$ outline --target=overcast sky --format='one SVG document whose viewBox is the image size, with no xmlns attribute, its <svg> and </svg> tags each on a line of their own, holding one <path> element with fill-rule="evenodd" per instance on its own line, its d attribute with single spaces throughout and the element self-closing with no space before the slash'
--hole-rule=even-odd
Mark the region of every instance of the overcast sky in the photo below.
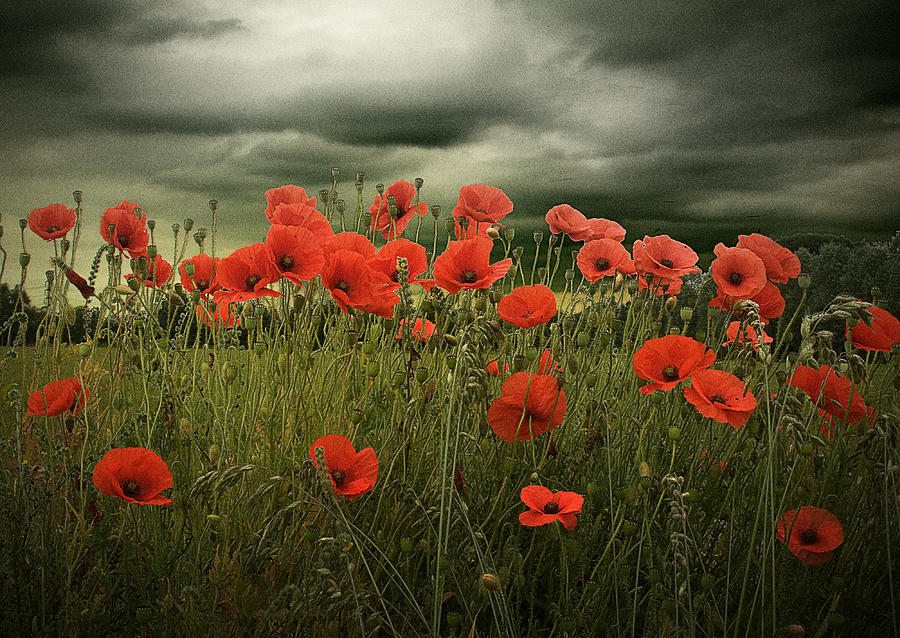
<svg viewBox="0 0 900 638">
<path fill-rule="evenodd" d="M 375 183 L 424 178 L 423 200 L 451 209 L 462 184 L 483 183 L 503 188 L 516 205 L 509 223 L 526 225 L 557 203 L 570 203 L 589 216 L 615 218 L 629 230 L 628 242 L 646 233 L 667 233 L 684 241 L 732 243 L 739 232 L 784 232 L 821 229 L 882 238 L 898 227 L 900 154 L 897 40 L 891 26 L 900 23 L 898 2 L 598 1 L 325 2 L 173 0 L 162 2 L 39 0 L 4 4 L 0 12 L 0 185 L 5 247 L 15 253 L 15 219 L 52 202 L 70 203 L 72 189 L 83 189 L 90 221 L 123 198 L 137 202 L 165 226 L 188 215 L 207 224 L 209 198 L 221 201 L 223 243 L 235 247 L 265 237 L 264 190 L 292 182 L 314 192 L 330 181 L 330 166 L 341 167 L 341 194 L 355 200 L 355 171 L 367 172 L 366 200 L 372 201 Z M 40 252 L 34 235 L 28 248 Z"/>
</svg>

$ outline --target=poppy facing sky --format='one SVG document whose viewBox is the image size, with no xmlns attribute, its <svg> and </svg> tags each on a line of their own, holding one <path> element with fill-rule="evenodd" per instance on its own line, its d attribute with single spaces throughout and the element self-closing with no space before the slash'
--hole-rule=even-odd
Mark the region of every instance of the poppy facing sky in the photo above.
<svg viewBox="0 0 900 638">
<path fill-rule="evenodd" d="M 652 394 L 656 389 L 666 391 L 672 389 L 680 382 L 688 378 L 698 370 L 710 367 L 715 362 L 716 354 L 702 343 L 689 337 L 678 335 L 669 335 L 648 340 L 633 355 L 633 368 L 638 377 L 652 382 L 638 389 L 645 394 Z"/>
<path fill-rule="evenodd" d="M 548 322 L 557 315 L 557 304 L 555 295 L 551 289 L 541 284 L 529 286 L 520 286 L 499 300 L 497 311 L 501 319 L 521 328 L 528 328 Z"/>
<path fill-rule="evenodd" d="M 544 486 L 536 485 L 530 485 L 522 488 L 520 495 L 522 501 L 529 509 L 519 514 L 519 520 L 522 525 L 534 527 L 560 521 L 567 530 L 573 530 L 577 525 L 577 514 L 581 513 L 584 500 L 583 496 L 573 492 L 564 491 L 554 492 Z"/>
<path fill-rule="evenodd" d="M 45 240 L 51 240 L 63 237 L 73 228 L 76 222 L 76 210 L 68 208 L 62 204 L 55 203 L 45 207 L 32 210 L 28 216 L 28 227 L 36 234 Z"/>
</svg>

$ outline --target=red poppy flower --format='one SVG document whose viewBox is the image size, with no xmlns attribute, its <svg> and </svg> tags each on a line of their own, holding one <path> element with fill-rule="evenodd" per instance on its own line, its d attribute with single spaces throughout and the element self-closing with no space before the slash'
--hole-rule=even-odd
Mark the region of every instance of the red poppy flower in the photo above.
<svg viewBox="0 0 900 638">
<path fill-rule="evenodd" d="M 316 440 L 309 448 L 310 456 L 317 469 L 326 470 L 320 467 L 316 455 L 316 448 L 321 448 L 327 470 L 335 492 L 348 498 L 355 498 L 373 489 L 378 476 L 378 460 L 372 447 L 366 448 L 357 453 L 350 440 L 343 435 L 326 435 Z"/>
<path fill-rule="evenodd" d="M 101 218 L 100 227 L 101 235 L 106 242 L 111 244 L 122 251 L 128 252 L 131 257 L 135 257 L 145 254 L 149 241 L 149 234 L 146 227 L 146 215 L 137 203 L 124 200 L 119 205 L 105 210 Z M 109 230 L 110 226 L 114 227 L 111 235 Z"/>
<path fill-rule="evenodd" d="M 555 296 L 551 289 L 543 284 L 527 286 L 520 286 L 499 300 L 497 310 L 500 318 L 518 327 L 527 328 L 546 323 L 557 315 L 557 304 Z"/>
<path fill-rule="evenodd" d="M 270 223 L 282 225 L 303 227 L 310 231 L 315 237 L 317 242 L 321 244 L 334 236 L 334 232 L 326 217 L 316 209 L 314 204 L 304 203 L 288 203 L 278 205 L 269 217 Z"/>
<path fill-rule="evenodd" d="M 770 320 L 777 317 L 784 313 L 785 305 L 785 300 L 776 286 L 770 282 L 767 281 L 761 291 L 749 299 L 759 305 L 759 314 L 765 324 Z M 732 297 L 720 294 L 709 302 L 709 307 L 718 307 L 724 310 L 735 312 L 739 317 L 746 313 L 740 313 L 735 310 L 735 306 L 739 305 L 742 300 Z"/>
<path fill-rule="evenodd" d="M 581 513 L 584 497 L 576 493 L 564 491 L 554 492 L 545 487 L 537 485 L 530 485 L 522 488 L 520 495 L 521 501 L 531 509 L 519 514 L 519 520 L 523 525 L 533 527 L 544 525 L 559 520 L 567 530 L 573 530 L 577 524 L 577 514 Z"/>
<path fill-rule="evenodd" d="M 626 233 L 625 229 L 621 225 L 614 221 L 603 218 L 588 218 L 586 230 L 580 235 L 584 238 L 580 241 L 590 241 L 602 239 L 611 239 L 618 242 L 624 241 Z"/>
<path fill-rule="evenodd" d="M 88 392 L 77 379 L 71 378 L 50 382 L 41 389 L 31 394 L 27 401 L 29 415 L 37 415 L 56 416 L 66 412 L 76 415 L 84 409 Z"/>
<path fill-rule="evenodd" d="M 451 242 L 447 249 L 434 260 L 434 276 L 437 285 L 453 294 L 464 288 L 471 289 L 485 289 L 504 276 L 512 265 L 512 260 L 508 258 L 494 264 L 490 264 L 490 253 L 494 243 L 489 239 L 476 238 L 474 239 Z"/>
<path fill-rule="evenodd" d="M 548 223 L 551 233 L 555 234 L 564 233 L 575 241 L 583 241 L 582 237 L 584 232 L 587 228 L 587 219 L 585 215 L 573 207 L 567 204 L 563 204 L 552 207 L 546 214 L 544 220 Z"/>
<path fill-rule="evenodd" d="M 82 277 L 73 269 L 66 266 L 65 269 L 65 275 L 68 281 L 74 285 L 80 292 L 84 299 L 88 299 L 95 294 L 95 288 L 89 285 L 87 281 Z"/>
<path fill-rule="evenodd" d="M 189 293 L 196 289 L 205 297 L 220 289 L 215 277 L 214 271 L 218 269 L 221 261 L 220 257 L 214 260 L 211 256 L 204 254 L 199 254 L 189 259 L 185 260 L 180 264 L 179 269 L 181 282 L 185 290 Z M 191 262 L 194 268 L 193 276 L 188 275 L 186 269 L 186 263 Z"/>
<path fill-rule="evenodd" d="M 172 270 L 172 265 L 163 259 L 158 253 L 152 263 L 148 261 L 146 265 L 146 271 L 143 275 L 143 282 L 145 286 L 158 288 L 165 284 L 168 280 Z M 134 278 L 134 274 L 127 274 L 126 279 Z"/>
<path fill-rule="evenodd" d="M 369 260 L 369 265 L 372 269 L 382 273 L 390 279 L 393 288 L 399 288 L 399 278 L 400 272 L 397 259 L 402 258 L 406 260 L 407 277 L 410 284 L 419 284 L 429 291 L 434 285 L 434 280 L 418 279 L 418 276 L 424 273 L 428 266 L 426 253 L 424 247 L 406 239 L 400 238 L 390 241 L 381 248 L 374 257 Z"/>
<path fill-rule="evenodd" d="M 800 273 L 801 265 L 799 259 L 790 251 L 764 235 L 755 233 L 750 235 L 739 235 L 736 247 L 751 250 L 762 260 L 765 266 L 767 279 L 774 283 L 787 283 L 788 278 L 796 278 Z"/>
<path fill-rule="evenodd" d="M 739 428 L 749 419 L 757 404 L 756 399 L 741 380 L 732 374 L 722 370 L 702 369 L 694 372 L 691 377 L 691 386 L 683 388 L 685 399 L 697 408 L 702 415 L 721 423 L 729 423 L 735 428 Z"/>
<path fill-rule="evenodd" d="M 750 344 L 754 351 L 757 350 L 758 337 L 754 328 L 748 324 L 742 326 L 742 321 L 731 321 L 726 331 L 727 340 L 721 346 L 727 346 L 736 342 L 737 345 Z M 773 338 L 764 331 L 762 333 L 763 344 L 773 343 Z"/>
<path fill-rule="evenodd" d="M 477 184 L 473 184 L 462 187 L 459 194 L 458 201 L 452 212 L 452 216 L 457 219 L 465 217 L 469 219 L 470 223 L 497 223 L 513 210 L 513 203 L 500 188 Z"/>
<path fill-rule="evenodd" d="M 202 304 L 198 304 L 196 308 L 198 319 L 208 326 L 212 327 L 215 325 L 227 328 L 232 328 L 236 325 L 240 326 L 240 319 L 233 311 L 231 303 L 218 303 L 213 311 L 210 311 L 208 307 Z"/>
<path fill-rule="evenodd" d="M 619 242 L 608 238 L 587 241 L 579 251 L 577 257 L 577 264 L 581 272 L 589 282 L 594 283 L 603 277 L 612 275 L 623 268 L 628 269 L 628 264 L 633 269 L 629 253 Z"/>
<path fill-rule="evenodd" d="M 340 250 L 348 250 L 359 254 L 367 260 L 369 260 L 376 256 L 376 248 L 366 237 L 354 232 L 349 231 L 335 234 L 324 244 L 323 249 L 327 260 L 329 255 Z"/>
<path fill-rule="evenodd" d="M 866 415 L 868 409 L 857 388 L 850 380 L 826 365 L 821 365 L 818 370 L 804 365 L 799 365 L 789 381 L 789 385 L 799 388 L 809 396 L 819 410 L 828 415 L 829 422 L 833 417 L 853 424 L 859 423 Z"/>
<path fill-rule="evenodd" d="M 43 208 L 32 209 L 28 217 L 28 227 L 36 234 L 45 240 L 51 240 L 60 238 L 66 235 L 75 225 L 77 218 L 76 210 L 68 208 L 62 204 L 55 203 Z"/>
<path fill-rule="evenodd" d="M 719 242 L 714 249 L 716 257 L 712 262 L 710 268 L 712 277 L 718 287 L 718 294 L 740 299 L 749 299 L 760 292 L 767 282 L 765 264 L 756 254 L 749 250 L 741 248 L 729 248 Z"/>
<path fill-rule="evenodd" d="M 270 222 L 283 224 L 286 222 L 273 220 L 275 209 L 282 204 L 303 204 L 315 208 L 317 202 L 316 198 L 309 199 L 304 188 L 293 185 L 286 185 L 278 188 L 267 190 L 265 194 L 267 202 L 267 207 L 265 213 Z"/>
<path fill-rule="evenodd" d="M 651 394 L 657 389 L 665 391 L 672 389 L 680 382 L 688 378 L 696 371 L 710 367 L 714 363 L 716 355 L 703 344 L 689 337 L 678 335 L 669 335 L 662 337 L 648 340 L 633 355 L 633 368 L 638 377 L 652 381 L 638 390 L 645 394 Z"/>
<path fill-rule="evenodd" d="M 173 476 L 166 463 L 161 457 L 151 450 L 139 447 L 132 448 L 117 448 L 109 450 L 97 464 L 93 474 L 93 482 L 103 494 L 116 497 L 132 503 L 163 505 L 173 505 L 173 500 L 159 495 L 163 491 L 173 486 Z"/>
<path fill-rule="evenodd" d="M 645 236 L 643 240 L 636 240 L 633 245 L 633 255 L 636 271 L 640 279 L 645 279 L 646 273 L 652 273 L 653 277 L 669 281 L 678 279 L 686 274 L 700 272 L 699 268 L 695 266 L 698 259 L 697 254 L 688 246 L 671 238 L 667 235 L 653 237 Z"/>
<path fill-rule="evenodd" d="M 423 216 L 427 215 L 429 211 L 428 205 L 422 201 L 415 204 L 416 190 L 414 185 L 401 179 L 386 188 L 383 194 L 377 196 L 370 207 L 371 225 L 374 230 L 380 231 L 385 239 L 393 239 L 402 234 L 406 227 L 416 214 Z M 396 209 L 396 213 L 392 218 L 388 199 L 393 195 Z"/>
<path fill-rule="evenodd" d="M 411 336 L 425 343 L 433 334 L 436 327 L 434 323 L 429 320 L 421 318 L 417 318 L 413 323 L 410 333 Z M 410 323 L 408 319 L 404 319 L 399 322 L 398 330 L 396 336 L 397 339 L 402 338 L 403 332 L 406 324 Z"/>
<path fill-rule="evenodd" d="M 279 297 L 283 294 L 265 287 L 281 278 L 281 274 L 274 262 L 271 252 L 264 243 L 257 243 L 237 249 L 230 255 L 222 259 L 216 267 L 216 282 L 224 289 L 215 293 L 214 299 L 217 303 L 224 304 L 264 297 Z"/>
<path fill-rule="evenodd" d="M 499 363 L 499 359 L 492 359 L 486 364 L 485 369 L 493 376 L 501 377 L 501 372 Z M 508 364 L 504 364 L 503 369 L 503 373 L 508 373 L 510 368 Z"/>
<path fill-rule="evenodd" d="M 893 344 L 900 342 L 900 321 L 889 312 L 872 304 L 867 309 L 872 316 L 871 327 L 861 321 L 851 328 L 847 326 L 845 336 L 849 336 L 853 346 L 862 350 L 891 352 Z"/>
<path fill-rule="evenodd" d="M 324 263 L 324 256 L 317 238 L 311 231 L 304 227 L 273 224 L 268 231 L 265 244 L 270 249 L 275 266 L 285 278 L 298 284 L 315 278 L 320 272 Z"/>
<path fill-rule="evenodd" d="M 342 249 L 329 254 L 322 271 L 322 284 L 331 291 L 332 296 L 345 313 L 349 306 L 387 318 L 393 316 L 393 308 L 400 299 L 389 285 L 390 281 L 385 275 L 370 268 L 366 258 L 358 252 Z"/>
<path fill-rule="evenodd" d="M 566 394 L 560 387 L 555 377 L 527 372 L 517 372 L 504 381 L 501 387 L 501 396 L 493 401 L 488 411 L 488 421 L 494 433 L 507 442 L 530 440 L 561 424 L 566 411 Z"/>
<path fill-rule="evenodd" d="M 790 552 L 796 556 L 801 562 L 812 565 L 820 565 L 829 562 L 833 556 L 833 551 L 843 543 L 844 537 L 843 528 L 836 516 L 824 509 L 812 506 L 803 506 L 799 508 L 786 511 L 779 519 L 776 526 L 776 539 L 786 544 Z"/>
<path fill-rule="evenodd" d="M 545 349 L 541 355 L 539 362 L 538 369 L 538 374 L 553 374 L 559 372 L 561 368 L 560 364 L 554 360 L 549 350 Z"/>
</svg>

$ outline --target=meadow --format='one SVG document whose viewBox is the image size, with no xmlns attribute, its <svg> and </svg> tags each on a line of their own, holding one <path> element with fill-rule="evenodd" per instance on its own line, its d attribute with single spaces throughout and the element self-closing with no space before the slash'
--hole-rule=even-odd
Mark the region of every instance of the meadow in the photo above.
<svg viewBox="0 0 900 638">
<path fill-rule="evenodd" d="M 839 296 L 822 307 L 808 307 L 817 283 L 792 252 L 760 234 L 742 235 L 736 246 L 718 245 L 710 270 L 701 272 L 693 249 L 665 234 L 624 243 L 626 229 L 560 204 L 549 211 L 528 252 L 516 245 L 514 204 L 495 186 L 465 185 L 451 214 L 420 201 L 421 181 L 376 186 L 371 196 L 360 173 L 348 206 L 338 194 L 335 186 L 312 197 L 295 185 L 265 193 L 269 234 L 227 256 L 216 253 L 218 203 L 211 200 L 206 228 L 189 219 L 162 230 L 128 199 L 102 212 L 58 203 L 36 210 L 3 237 L 3 268 L 19 285 L 18 307 L 2 327 L 0 528 L 1 635 L 244 636 L 898 636 L 898 625 L 900 324 L 879 299 Z M 22 289 L 28 276 L 48 268 L 45 309 L 30 341 Z M 105 242 L 86 273 L 73 269 L 81 233 L 101 233 Z M 53 262 L 35 265 L 25 249 L 26 232 L 54 245 Z M 85 340 L 69 339 L 76 311 L 85 320 Z M 433 240 L 427 247 L 417 242 L 423 224 Z"/>
</svg>

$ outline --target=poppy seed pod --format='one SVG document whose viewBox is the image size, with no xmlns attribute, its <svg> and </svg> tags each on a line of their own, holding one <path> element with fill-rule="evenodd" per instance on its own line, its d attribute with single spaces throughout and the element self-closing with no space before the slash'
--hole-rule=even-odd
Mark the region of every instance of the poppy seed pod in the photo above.
<svg viewBox="0 0 900 638">
<path fill-rule="evenodd" d="M 432 216 L 436 219 L 440 216 L 441 209 L 440 205 L 432 205 L 430 209 L 431 211 Z"/>
<path fill-rule="evenodd" d="M 693 308 L 685 306 L 681 308 L 680 313 L 681 318 L 684 323 L 688 323 L 691 321 L 693 314 Z"/>
<path fill-rule="evenodd" d="M 20 219 L 19 220 L 19 226 L 21 230 L 23 230 L 27 227 L 28 223 L 27 224 L 27 219 L 22 218 Z"/>
<path fill-rule="evenodd" d="M 803 290 L 808 289 L 811 283 L 811 276 L 807 273 L 800 273 L 797 279 L 797 284 L 799 288 Z"/>
<path fill-rule="evenodd" d="M 147 254 L 150 259 L 155 259 L 156 255 L 157 257 L 158 251 L 157 246 L 153 244 L 151 244 L 147 246 Z"/>
</svg>

